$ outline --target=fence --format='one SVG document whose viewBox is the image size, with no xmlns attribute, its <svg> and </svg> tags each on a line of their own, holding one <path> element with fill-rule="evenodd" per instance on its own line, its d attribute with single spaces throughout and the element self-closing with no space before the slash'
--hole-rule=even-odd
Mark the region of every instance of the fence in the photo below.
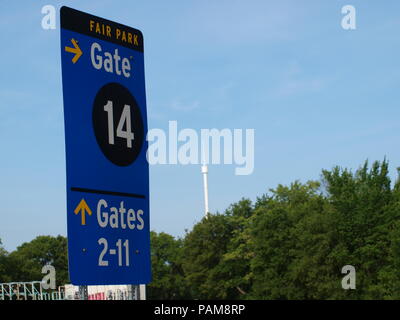
<svg viewBox="0 0 400 320">
<path fill-rule="evenodd" d="M 0 283 L 0 300 L 64 300 L 64 294 L 61 290 L 48 292 L 43 290 L 40 281 L 34 281 L 30 282 L 18 282 L 4 283 Z"/>
</svg>

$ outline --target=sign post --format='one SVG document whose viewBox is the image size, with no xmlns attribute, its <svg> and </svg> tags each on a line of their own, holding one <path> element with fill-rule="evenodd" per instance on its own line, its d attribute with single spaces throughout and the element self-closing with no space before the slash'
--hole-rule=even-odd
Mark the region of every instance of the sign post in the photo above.
<svg viewBox="0 0 400 320">
<path fill-rule="evenodd" d="M 151 279 L 149 218 L 149 169 L 146 157 L 147 145 L 146 137 L 147 123 L 144 70 L 143 35 L 139 30 L 66 7 L 62 7 L 60 12 L 61 20 L 61 51 L 65 129 L 67 180 L 67 205 L 68 249 L 70 280 L 74 285 L 143 284 L 149 283 Z"/>
</svg>

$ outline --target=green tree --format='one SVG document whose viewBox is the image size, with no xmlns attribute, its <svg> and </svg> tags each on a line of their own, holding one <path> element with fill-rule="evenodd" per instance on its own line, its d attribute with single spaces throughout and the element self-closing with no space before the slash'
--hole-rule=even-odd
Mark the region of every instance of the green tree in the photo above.
<svg viewBox="0 0 400 320">
<path fill-rule="evenodd" d="M 337 235 L 334 227 L 336 222 L 332 213 L 333 209 L 327 200 L 321 193 L 319 187 L 319 183 L 315 182 L 302 187 L 307 197 L 301 204 L 296 204 L 293 209 L 298 218 L 293 227 L 292 234 L 294 241 L 292 250 L 293 254 L 293 259 L 289 266 L 288 277 L 292 287 L 292 291 L 287 296 L 288 299 L 332 299 L 340 296 L 344 293 L 341 284 L 341 273 L 331 256 L 332 251 L 337 243 Z"/>
<path fill-rule="evenodd" d="M 54 237 L 50 236 L 39 236 L 31 241 L 20 246 L 8 256 L 11 268 L 10 273 L 12 277 L 12 281 L 39 281 L 43 278 L 44 274 L 41 273 L 42 267 L 47 264 L 51 264 L 56 269 L 56 282 L 57 286 L 63 285 L 69 282 L 68 277 L 67 243 L 67 239 L 62 236 Z"/>
<path fill-rule="evenodd" d="M 211 215 L 194 226 L 193 230 L 185 235 L 183 249 L 183 269 L 193 297 L 200 299 L 394 299 L 400 297 L 400 201 L 400 183 L 398 179 L 392 189 L 388 169 L 388 161 L 374 162 L 370 168 L 367 162 L 354 173 L 350 170 L 338 167 L 322 171 L 322 182 L 312 181 L 305 184 L 296 181 L 289 186 L 280 186 L 258 199 L 254 206 L 246 199 L 232 205 L 224 214 Z M 341 272 L 344 265 L 354 265 L 357 273 L 356 290 L 343 290 L 341 283 L 344 276 Z"/>
<path fill-rule="evenodd" d="M 7 273 L 8 269 L 8 252 L 6 251 L 2 245 L 2 242 L 0 238 L 0 283 L 2 283 L 10 281 L 10 279 Z"/>
<path fill-rule="evenodd" d="M 380 299 L 400 299 L 400 229 L 400 168 L 397 169 L 398 177 L 393 187 L 391 200 L 385 208 L 384 222 L 377 228 L 381 237 L 385 240 L 385 247 L 377 275 L 377 283 L 371 287 L 377 297 L 379 295 Z"/>
<path fill-rule="evenodd" d="M 254 208 L 251 201 L 248 199 L 243 199 L 237 203 L 232 204 L 225 212 L 224 214 L 227 218 L 232 229 L 231 235 L 226 248 L 226 252 L 222 257 L 219 268 L 224 271 L 223 273 L 225 276 L 222 283 L 224 287 L 227 297 L 229 294 L 230 299 L 247 299 L 252 286 L 252 275 L 250 267 L 251 260 L 254 256 L 250 246 L 251 245 L 249 232 L 248 234 L 249 223 L 254 212 Z"/>
<path fill-rule="evenodd" d="M 214 215 L 210 214 L 207 218 L 203 218 L 199 223 L 195 225 L 192 231 L 186 234 L 184 241 L 183 252 L 184 261 L 183 262 L 183 267 L 191 292 L 192 297 L 196 299 L 230 299 L 235 297 L 237 290 L 227 291 L 225 282 L 229 279 L 232 270 L 227 270 L 222 263 L 223 257 L 226 252 L 230 240 L 232 236 L 233 228 L 229 218 L 225 215 L 218 214 Z"/>
<path fill-rule="evenodd" d="M 147 298 L 151 300 L 161 299 L 164 300 L 189 299 L 190 298 L 186 283 L 182 266 L 182 240 L 178 239 L 177 240 L 172 236 L 162 232 L 158 233 L 151 231 L 151 249 L 152 271 L 153 278 L 151 283 L 147 287 Z"/>
<path fill-rule="evenodd" d="M 309 224 L 320 225 L 314 221 L 324 206 L 323 199 L 317 192 L 319 184 L 315 182 L 310 182 L 306 185 L 296 182 L 289 187 L 279 185 L 276 190 L 271 190 L 272 195 L 265 195 L 257 201 L 254 215 L 249 226 L 253 255 L 251 262 L 251 268 L 253 276 L 253 284 L 251 297 L 257 299 L 305 299 L 310 298 L 311 288 L 315 275 L 309 272 L 319 273 L 316 269 L 318 261 L 323 258 L 313 256 L 315 260 L 309 259 L 309 249 L 314 243 L 308 242 L 300 235 L 305 231 L 301 228 L 308 224 L 302 221 L 307 217 Z M 321 230 L 314 230 L 310 227 L 314 234 L 320 234 Z M 318 250 L 314 247 L 314 253 Z"/>
<path fill-rule="evenodd" d="M 389 298 L 390 294 L 382 281 L 387 273 L 387 268 L 391 265 L 390 254 L 392 240 L 391 238 L 390 229 L 394 222 L 398 221 L 399 215 L 398 206 L 395 206 L 395 199 L 388 173 L 388 163 L 385 159 L 382 163 L 377 161 L 373 163 L 370 169 L 367 160 L 363 166 L 354 173 L 349 170 L 336 167 L 331 171 L 323 170 L 323 177 L 328 195 L 328 199 L 334 210 L 335 228 L 337 243 L 331 255 L 338 269 L 347 264 L 353 265 L 357 271 L 357 290 L 349 291 L 346 296 L 353 299 L 379 299 L 385 297 Z"/>
</svg>

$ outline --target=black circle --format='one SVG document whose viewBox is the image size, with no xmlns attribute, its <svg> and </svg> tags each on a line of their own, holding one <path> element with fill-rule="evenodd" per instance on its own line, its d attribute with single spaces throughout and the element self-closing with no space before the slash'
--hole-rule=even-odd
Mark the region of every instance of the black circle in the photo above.
<svg viewBox="0 0 400 320">
<path fill-rule="evenodd" d="M 134 162 L 140 153 L 143 144 L 144 136 L 144 131 L 142 118 L 140 110 L 136 101 L 127 88 L 117 83 L 110 83 L 105 85 L 98 91 L 93 104 L 92 118 L 94 131 L 98 145 L 106 158 L 114 164 L 120 166 L 127 166 Z M 133 132 L 133 139 L 127 137 L 127 132 Z M 130 123 L 131 129 L 130 131 L 128 122 L 130 116 Z M 117 131 L 119 125 L 120 125 L 119 135 Z M 124 108 L 126 113 L 123 114 Z"/>
</svg>

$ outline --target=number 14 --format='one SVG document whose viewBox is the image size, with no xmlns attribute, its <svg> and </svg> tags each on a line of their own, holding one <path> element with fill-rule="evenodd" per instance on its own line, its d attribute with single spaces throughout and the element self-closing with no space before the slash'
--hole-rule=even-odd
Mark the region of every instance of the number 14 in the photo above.
<svg viewBox="0 0 400 320">
<path fill-rule="evenodd" d="M 129 105 L 125 105 L 118 124 L 116 133 L 117 137 L 126 139 L 128 148 L 132 148 L 132 140 L 134 140 L 134 134 L 131 128 L 131 114 Z M 114 125 L 113 106 L 113 102 L 109 100 L 104 107 L 104 111 L 106 111 L 108 116 L 108 138 L 109 144 L 114 145 L 115 141 L 114 140 Z M 123 130 L 123 129 L 125 123 L 126 129 L 127 130 Z"/>
</svg>

